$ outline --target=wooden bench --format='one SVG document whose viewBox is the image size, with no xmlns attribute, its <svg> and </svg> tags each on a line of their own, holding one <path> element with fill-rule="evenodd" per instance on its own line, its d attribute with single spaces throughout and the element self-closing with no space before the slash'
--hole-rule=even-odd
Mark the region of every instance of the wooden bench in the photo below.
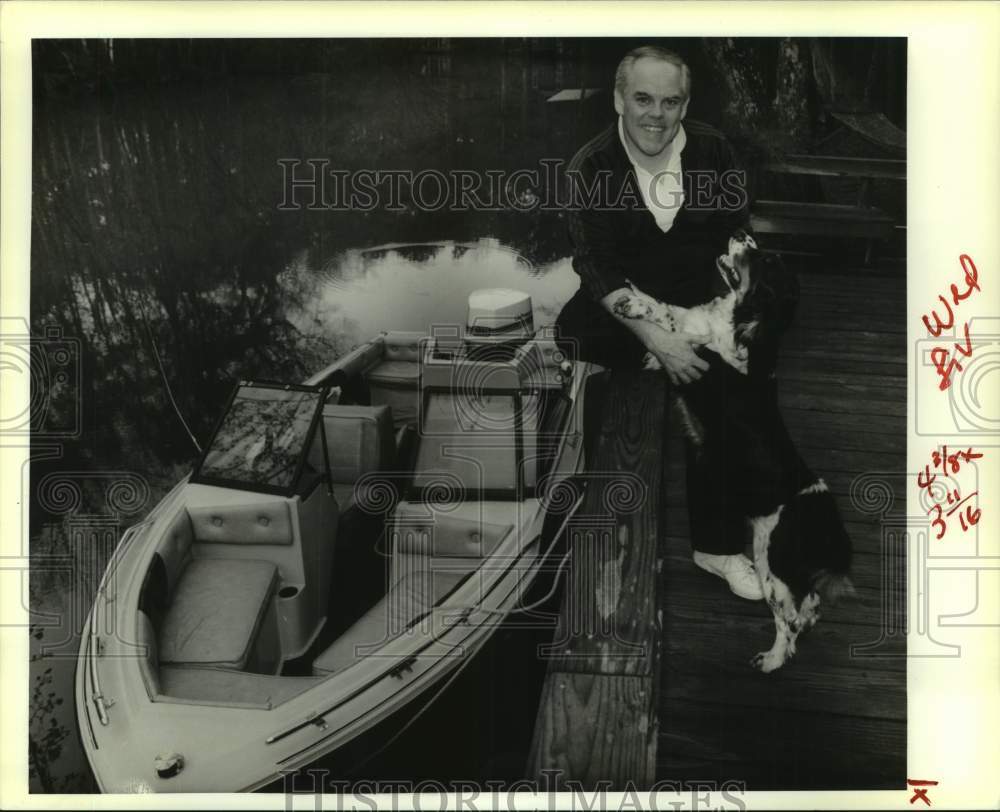
<svg viewBox="0 0 1000 812">
<path fill-rule="evenodd" d="M 854 177 L 906 180 L 906 161 L 897 159 L 856 158 L 852 157 L 812 155 L 789 155 L 778 161 L 772 162 L 765 167 L 770 172 L 804 175 Z"/>
<path fill-rule="evenodd" d="M 766 234 L 785 234 L 867 239 L 865 264 L 870 264 L 874 239 L 885 240 L 893 235 L 896 227 L 895 219 L 888 213 L 867 203 L 872 178 L 902 180 L 906 178 L 906 160 L 812 155 L 789 155 L 765 166 L 765 170 L 771 173 L 823 177 L 861 178 L 861 183 L 855 205 L 775 200 L 757 200 L 751 212 L 751 225 L 755 232 Z"/>
<path fill-rule="evenodd" d="M 766 200 L 760 200 L 755 204 L 751 217 L 752 229 L 757 233 L 794 234 L 798 235 L 852 237 L 874 239 L 883 239 L 891 237 L 896 223 L 892 217 L 879 209 L 837 204 L 806 203 Z"/>
</svg>

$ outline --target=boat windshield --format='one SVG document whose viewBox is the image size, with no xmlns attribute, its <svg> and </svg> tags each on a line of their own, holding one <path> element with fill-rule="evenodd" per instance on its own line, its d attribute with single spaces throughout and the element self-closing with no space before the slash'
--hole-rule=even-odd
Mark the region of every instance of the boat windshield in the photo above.
<svg viewBox="0 0 1000 812">
<path fill-rule="evenodd" d="M 190 481 L 287 495 L 293 492 L 304 464 L 306 452 L 314 435 L 325 393 L 321 388 L 274 384 L 255 383 L 239 384 L 230 403 Z"/>
</svg>

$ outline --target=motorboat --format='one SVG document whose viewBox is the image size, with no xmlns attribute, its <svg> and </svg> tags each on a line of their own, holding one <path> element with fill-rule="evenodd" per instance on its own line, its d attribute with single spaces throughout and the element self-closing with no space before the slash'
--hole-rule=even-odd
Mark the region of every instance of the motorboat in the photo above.
<svg viewBox="0 0 1000 812">
<path fill-rule="evenodd" d="M 464 327 L 379 334 L 300 384 L 240 380 L 193 469 L 143 520 L 125 531 L 99 585 L 81 643 L 74 689 L 80 737 L 102 792 L 232 792 L 259 789 L 332 753 L 440 686 L 480 649 L 509 613 L 523 607 L 526 590 L 582 499 L 583 403 L 589 365 L 564 359 L 551 329 L 533 330 L 530 298 L 516 291 L 492 289 L 472 293 Z"/>
</svg>

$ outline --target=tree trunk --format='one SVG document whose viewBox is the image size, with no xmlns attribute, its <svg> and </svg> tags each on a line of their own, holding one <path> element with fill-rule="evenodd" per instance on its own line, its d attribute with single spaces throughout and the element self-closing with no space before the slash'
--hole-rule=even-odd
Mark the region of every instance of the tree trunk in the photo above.
<svg viewBox="0 0 1000 812">
<path fill-rule="evenodd" d="M 748 40 L 728 38 L 705 38 L 703 42 L 703 48 L 725 89 L 725 103 L 723 114 L 728 129 L 752 141 L 759 132 L 766 110 L 761 110 L 760 101 L 767 98 L 764 86 L 764 76 L 757 54 Z"/>
<path fill-rule="evenodd" d="M 808 143 L 810 134 L 809 98 L 809 83 L 810 75 L 808 59 L 808 44 L 802 39 L 789 37 L 780 39 L 777 72 L 776 92 L 774 103 L 777 125 L 785 137 L 785 150 L 800 150 Z"/>
</svg>

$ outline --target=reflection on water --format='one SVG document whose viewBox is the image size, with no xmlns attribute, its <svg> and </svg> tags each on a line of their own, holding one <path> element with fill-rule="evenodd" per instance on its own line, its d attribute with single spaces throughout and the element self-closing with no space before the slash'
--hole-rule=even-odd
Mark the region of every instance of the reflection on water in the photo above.
<svg viewBox="0 0 1000 812">
<path fill-rule="evenodd" d="M 382 331 L 399 330 L 430 332 L 433 325 L 464 325 L 469 294 L 478 289 L 492 287 L 514 288 L 532 296 L 535 329 L 553 324 L 562 306 L 578 287 L 578 279 L 567 258 L 536 268 L 527 259 L 490 237 L 472 242 L 454 243 L 387 244 L 371 248 L 343 252 L 313 270 L 306 255 L 301 256 L 293 266 L 294 272 L 314 279 L 315 291 L 301 309 L 288 317 L 303 332 L 318 329 L 334 333 L 348 346 L 362 342 Z"/>
</svg>

